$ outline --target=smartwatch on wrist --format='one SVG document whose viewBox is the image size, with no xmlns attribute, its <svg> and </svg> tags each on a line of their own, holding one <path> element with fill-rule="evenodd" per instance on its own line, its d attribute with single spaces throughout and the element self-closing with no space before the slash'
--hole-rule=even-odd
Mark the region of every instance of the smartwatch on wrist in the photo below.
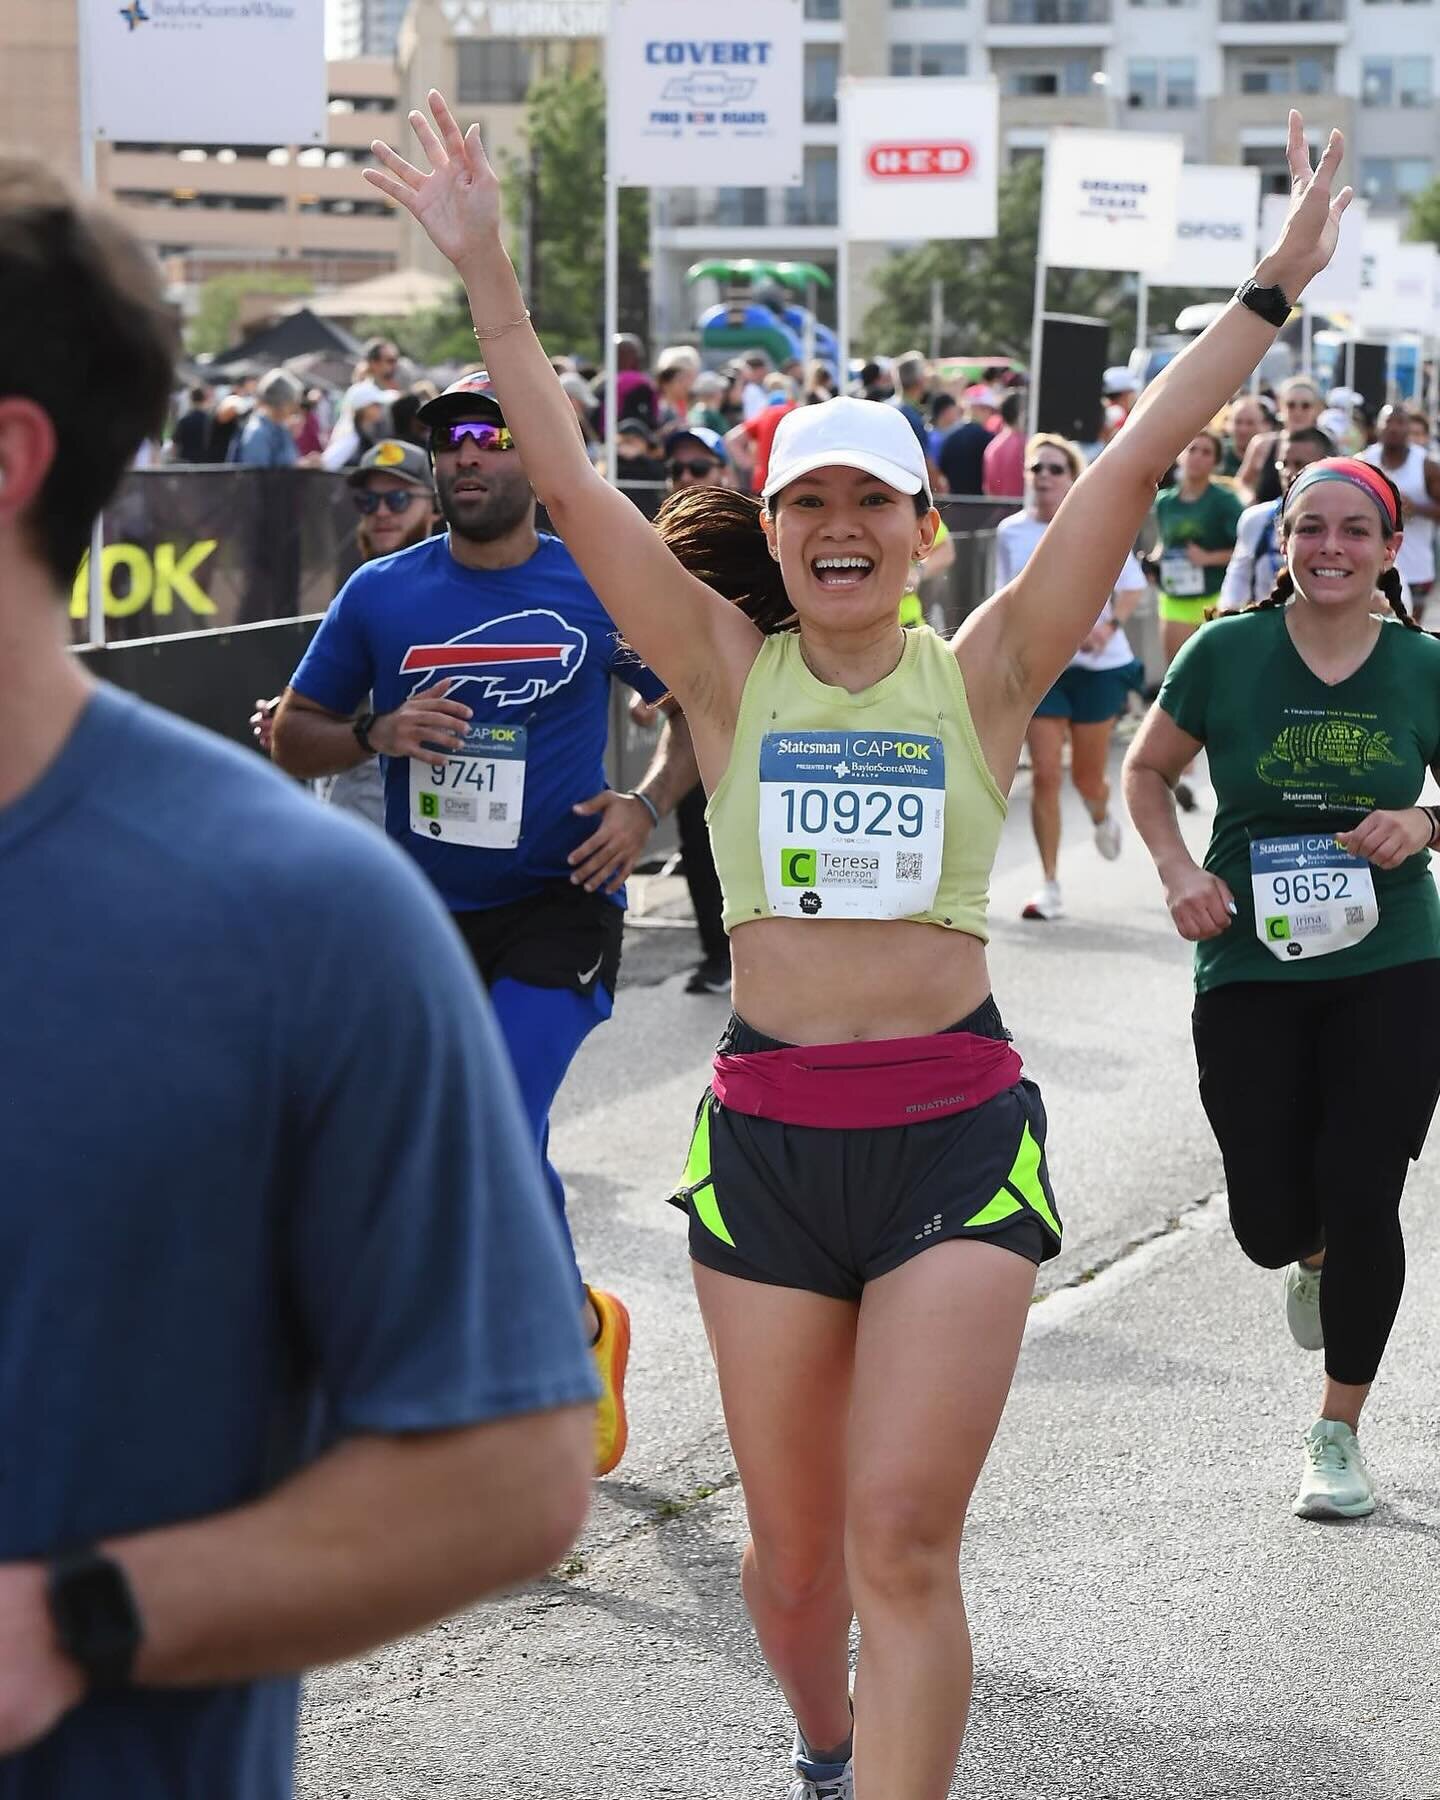
<svg viewBox="0 0 1440 1800">
<path fill-rule="evenodd" d="M 352 731 L 361 748 L 369 755 L 379 755 L 378 749 L 370 742 L 369 733 L 379 715 L 371 711 L 361 715 L 352 721 Z"/>
<path fill-rule="evenodd" d="M 1284 326 L 1288 319 L 1291 309 L 1291 302 L 1278 285 L 1262 286 L 1250 278 L 1236 292 L 1235 299 L 1277 329 Z"/>
<path fill-rule="evenodd" d="M 93 1690 L 113 1689 L 127 1684 L 143 1634 L 141 1616 L 125 1572 L 117 1561 L 88 1546 L 55 1558 L 48 1567 L 47 1598 L 61 1650 L 84 1671 Z"/>
</svg>

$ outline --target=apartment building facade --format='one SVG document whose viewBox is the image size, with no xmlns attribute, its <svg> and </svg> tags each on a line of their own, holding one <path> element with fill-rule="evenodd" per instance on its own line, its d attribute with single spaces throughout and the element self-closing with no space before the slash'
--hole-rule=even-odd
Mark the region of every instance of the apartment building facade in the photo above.
<svg viewBox="0 0 1440 1800">
<path fill-rule="evenodd" d="M 328 53 L 338 61 L 369 57 L 394 57 L 399 32 L 410 0 L 327 0 Z"/>
<path fill-rule="evenodd" d="M 1038 154 L 1050 127 L 1064 125 L 1180 134 L 1188 161 L 1253 164 L 1269 191 L 1288 191 L 1284 160 L 1285 115 L 1299 105 L 1317 137 L 1333 123 L 1347 132 L 1349 176 L 1377 215 L 1398 215 L 1440 170 L 1440 0 L 805 0 L 805 186 L 795 189 L 656 190 L 652 202 L 652 291 L 657 337 L 678 335 L 694 311 L 682 277 L 691 262 L 714 257 L 804 258 L 833 269 L 838 238 L 837 88 L 842 76 L 993 77 L 1000 87 L 1002 159 Z M 886 248 L 861 245 L 852 256 L 852 318 L 863 314 L 868 273 Z"/>
</svg>

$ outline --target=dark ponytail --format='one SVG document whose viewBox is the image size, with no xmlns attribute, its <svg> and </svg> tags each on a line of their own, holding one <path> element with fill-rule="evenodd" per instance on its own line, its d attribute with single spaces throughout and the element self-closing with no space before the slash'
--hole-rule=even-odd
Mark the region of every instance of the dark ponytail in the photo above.
<svg viewBox="0 0 1440 1800">
<path fill-rule="evenodd" d="M 684 568 L 738 607 L 766 636 L 798 628 L 798 620 L 785 588 L 778 561 L 772 557 L 760 520 L 762 503 L 758 497 L 726 488 L 702 487 L 674 492 L 665 501 L 653 521 L 658 534 Z"/>
<path fill-rule="evenodd" d="M 1376 584 L 1396 618 L 1407 628 L 1427 635 L 1440 636 L 1440 633 L 1426 633 L 1405 605 L 1401 577 L 1393 565 L 1382 573 Z M 1287 566 L 1281 566 L 1270 594 L 1266 598 L 1252 602 L 1241 610 L 1245 611 L 1262 610 L 1284 606 L 1295 593 L 1293 578 Z M 1398 488 L 1382 470 L 1372 465 L 1391 493 L 1396 518 L 1403 516 L 1403 503 Z"/>
</svg>

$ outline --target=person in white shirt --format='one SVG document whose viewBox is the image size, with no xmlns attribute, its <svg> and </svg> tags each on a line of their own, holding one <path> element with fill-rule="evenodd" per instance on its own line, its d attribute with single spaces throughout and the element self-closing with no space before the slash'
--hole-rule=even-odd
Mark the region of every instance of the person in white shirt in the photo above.
<svg viewBox="0 0 1440 1800">
<path fill-rule="evenodd" d="M 1058 873 L 1064 748 L 1068 737 L 1071 753 L 1071 778 L 1093 821 L 1095 846 L 1107 861 L 1121 853 L 1121 826 L 1110 810 L 1108 757 L 1115 721 L 1125 709 L 1128 692 L 1138 685 L 1143 672 L 1123 629 L 1145 590 L 1145 577 L 1131 554 L 1093 630 L 1036 709 L 1027 735 L 1032 767 L 1031 816 L 1042 866 L 1043 884 L 1021 909 L 1024 919 L 1053 920 L 1064 916 Z M 1063 437 L 1041 432 L 1028 441 L 1025 460 L 1026 510 L 1001 521 L 996 534 L 996 591 L 1008 585 L 1024 567 L 1085 463 L 1079 447 Z"/>
<path fill-rule="evenodd" d="M 1284 560 L 1278 529 L 1280 509 L 1296 476 L 1306 465 L 1337 453 L 1329 435 L 1315 426 L 1282 433 L 1278 441 L 1276 465 L 1281 487 L 1281 498 L 1247 507 L 1238 521 L 1235 549 L 1227 568 L 1216 603 L 1218 612 L 1236 612 L 1256 601 L 1268 598 Z"/>
<path fill-rule="evenodd" d="M 1411 415 L 1404 405 L 1394 404 L 1384 407 L 1377 420 L 1377 442 L 1359 453 L 1362 460 L 1379 468 L 1394 483 L 1404 503 L 1403 534 L 1395 562 L 1414 616 L 1421 621 L 1436 578 L 1435 531 L 1440 515 L 1440 463 L 1423 448 L 1410 442 Z"/>
</svg>

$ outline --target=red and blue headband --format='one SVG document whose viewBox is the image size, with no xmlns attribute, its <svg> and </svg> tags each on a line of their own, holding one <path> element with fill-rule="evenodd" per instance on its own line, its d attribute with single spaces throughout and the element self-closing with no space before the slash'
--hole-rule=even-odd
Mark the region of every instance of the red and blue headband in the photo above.
<svg viewBox="0 0 1440 1800">
<path fill-rule="evenodd" d="M 1354 457 L 1336 457 L 1319 460 L 1306 466 L 1293 483 L 1286 498 L 1283 511 L 1287 514 L 1291 512 L 1298 496 L 1306 489 L 1322 481 L 1343 481 L 1364 492 L 1379 509 L 1386 536 L 1393 536 L 1401 529 L 1394 496 L 1389 485 L 1373 466 Z"/>
</svg>

